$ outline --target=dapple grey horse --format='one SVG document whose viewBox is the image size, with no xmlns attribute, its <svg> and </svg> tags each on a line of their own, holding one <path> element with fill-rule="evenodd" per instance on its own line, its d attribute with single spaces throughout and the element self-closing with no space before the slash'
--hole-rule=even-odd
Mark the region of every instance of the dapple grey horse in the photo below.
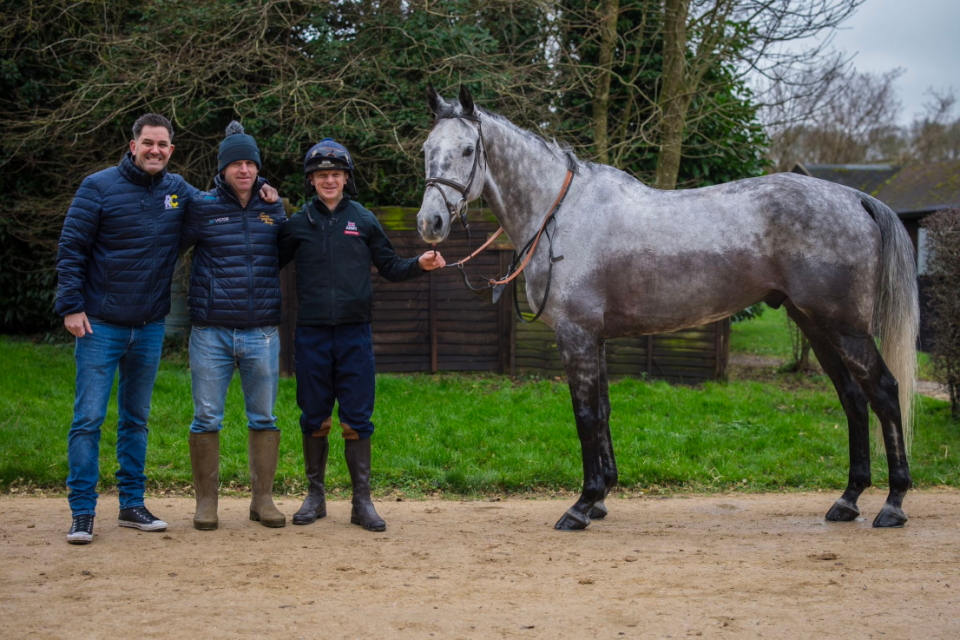
<svg viewBox="0 0 960 640">
<path fill-rule="evenodd" d="M 418 216 L 418 228 L 425 242 L 438 243 L 449 235 L 452 215 L 482 195 L 516 248 L 535 236 L 570 171 L 575 175 L 551 226 L 552 240 L 542 238 L 525 271 L 528 300 L 556 332 L 558 348 L 567 374 L 582 453 L 584 480 L 581 496 L 556 524 L 558 530 L 578 530 L 607 515 L 604 500 L 618 478 L 609 425 L 610 411 L 604 340 L 674 331 L 724 318 L 762 300 L 775 308 L 782 305 L 808 338 L 821 365 L 835 386 L 849 425 L 850 472 L 847 488 L 825 516 L 830 521 L 852 521 L 859 515 L 858 496 L 871 485 L 869 406 L 878 418 L 889 467 L 889 495 L 873 524 L 877 527 L 901 527 L 907 520 L 901 504 L 911 482 L 907 459 L 916 363 L 918 312 L 915 258 L 911 241 L 895 213 L 876 199 L 847 187 L 794 174 L 776 174 L 704 188 L 674 191 L 655 190 L 613 167 L 578 161 L 570 152 L 475 105 L 468 90 L 461 86 L 459 100 L 443 100 L 431 86 L 426 97 L 436 120 L 424 146 L 428 184 Z"/>
</svg>

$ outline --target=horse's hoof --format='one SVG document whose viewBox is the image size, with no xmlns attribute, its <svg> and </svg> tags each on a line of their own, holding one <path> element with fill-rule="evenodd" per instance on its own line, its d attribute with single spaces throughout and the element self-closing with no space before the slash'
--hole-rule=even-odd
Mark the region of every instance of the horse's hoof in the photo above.
<svg viewBox="0 0 960 640">
<path fill-rule="evenodd" d="M 879 528 L 899 528 L 904 526 L 908 519 L 902 509 L 889 505 L 884 505 L 874 521 L 873 526 Z"/>
<path fill-rule="evenodd" d="M 832 522 L 847 522 L 854 521 L 860 515 L 860 511 L 856 504 L 840 498 L 835 503 L 826 515 L 826 520 Z"/>
<path fill-rule="evenodd" d="M 588 517 L 592 520 L 600 520 L 604 518 L 608 515 L 608 510 L 602 500 L 595 503 L 588 512 Z"/>
<path fill-rule="evenodd" d="M 590 518 L 569 508 L 555 525 L 555 529 L 565 531 L 571 531 L 584 530 L 590 523 Z"/>
</svg>

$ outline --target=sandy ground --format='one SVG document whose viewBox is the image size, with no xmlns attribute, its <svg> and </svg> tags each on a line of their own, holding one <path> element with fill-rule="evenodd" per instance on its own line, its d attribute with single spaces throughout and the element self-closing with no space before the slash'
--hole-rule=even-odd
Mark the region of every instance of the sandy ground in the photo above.
<svg viewBox="0 0 960 640">
<path fill-rule="evenodd" d="M 221 529 L 202 533 L 191 528 L 193 501 L 188 498 L 153 498 L 147 505 L 171 524 L 167 532 L 142 533 L 115 525 L 116 496 L 102 497 L 94 544 L 74 547 L 64 541 L 70 517 L 65 498 L 1 497 L 0 637 L 206 637 L 258 636 L 300 638 L 671 637 L 739 637 L 960 638 L 960 490 L 911 492 L 905 506 L 912 520 L 901 530 L 872 530 L 870 523 L 885 495 L 873 489 L 860 500 L 865 519 L 849 524 L 827 524 L 822 517 L 835 496 L 824 494 L 786 494 L 650 497 L 610 500 L 611 516 L 580 533 L 560 533 L 551 528 L 570 500 L 511 499 L 500 502 L 408 501 L 376 504 L 389 525 L 386 533 L 369 533 L 349 524 L 349 503 L 332 501 L 328 518 L 313 525 L 270 530 L 246 519 L 246 500 L 232 497 L 221 501 Z M 288 498 L 279 508 L 290 515 L 300 504 Z"/>
</svg>

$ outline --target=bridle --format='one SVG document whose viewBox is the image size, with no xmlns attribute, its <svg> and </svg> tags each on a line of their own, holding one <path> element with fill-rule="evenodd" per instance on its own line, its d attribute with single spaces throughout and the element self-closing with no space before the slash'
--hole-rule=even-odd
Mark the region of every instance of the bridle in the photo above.
<svg viewBox="0 0 960 640">
<path fill-rule="evenodd" d="M 568 152 L 567 157 L 568 167 L 564 182 L 557 197 L 536 234 L 529 240 L 520 252 L 515 252 L 506 276 L 499 279 L 488 278 L 484 284 L 478 287 L 473 286 L 464 268 L 465 264 L 493 243 L 504 231 L 502 226 L 482 245 L 465 258 L 448 266 L 457 266 L 468 289 L 479 295 L 492 289 L 492 303 L 496 303 L 508 283 L 513 282 L 515 310 L 519 319 L 525 323 L 534 323 L 544 311 L 550 290 L 553 264 L 563 259 L 563 256 L 553 256 L 553 237 L 556 232 L 556 214 L 567 194 L 575 172 L 575 162 Z M 480 154 L 484 154 L 484 164 L 486 165 L 485 145 L 483 139 L 482 124 L 479 114 L 475 115 L 449 113 L 438 117 L 438 119 L 462 119 L 478 122 L 478 133 L 473 164 L 466 185 L 440 177 L 427 177 L 426 188 L 434 187 L 438 190 L 451 217 L 456 215 L 467 234 L 468 250 L 472 246 L 467 213 L 469 204 L 467 199 L 480 162 Z M 521 314 L 517 294 L 517 278 L 529 262 L 539 243 L 540 237 L 547 234 L 549 253 L 547 281 L 543 298 L 536 314 L 529 321 Z M 449 186 L 462 194 L 456 205 L 452 205 L 439 185 Z M 548 228 L 552 222 L 553 231 Z"/>
<path fill-rule="evenodd" d="M 434 187 L 438 190 L 451 217 L 456 216 L 467 233 L 469 242 L 469 222 L 467 216 L 468 203 L 467 199 L 480 162 L 480 155 L 484 154 L 482 124 L 479 115 L 458 114 L 444 117 L 449 118 L 455 118 L 473 121 L 478 124 L 478 137 L 475 146 L 474 161 L 466 185 L 462 185 L 454 181 L 439 177 L 426 178 L 426 188 Z M 449 186 L 459 192 L 461 196 L 456 205 L 452 205 L 447 199 L 446 195 L 439 185 Z"/>
</svg>

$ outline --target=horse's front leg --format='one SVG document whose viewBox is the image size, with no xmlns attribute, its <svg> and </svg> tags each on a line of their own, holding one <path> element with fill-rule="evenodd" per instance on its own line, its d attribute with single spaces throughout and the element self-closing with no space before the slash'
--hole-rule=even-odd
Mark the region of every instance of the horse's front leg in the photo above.
<svg viewBox="0 0 960 640">
<path fill-rule="evenodd" d="M 578 435 L 581 443 L 584 478 L 583 489 L 580 498 L 556 523 L 555 528 L 561 530 L 583 530 L 590 524 L 590 512 L 596 503 L 603 500 L 606 488 L 601 460 L 601 429 L 603 424 L 604 410 L 600 395 L 601 383 L 601 370 L 600 361 L 603 355 L 602 342 L 598 337 L 573 324 L 557 322 L 557 337 L 558 347 L 568 378 Z"/>
</svg>

